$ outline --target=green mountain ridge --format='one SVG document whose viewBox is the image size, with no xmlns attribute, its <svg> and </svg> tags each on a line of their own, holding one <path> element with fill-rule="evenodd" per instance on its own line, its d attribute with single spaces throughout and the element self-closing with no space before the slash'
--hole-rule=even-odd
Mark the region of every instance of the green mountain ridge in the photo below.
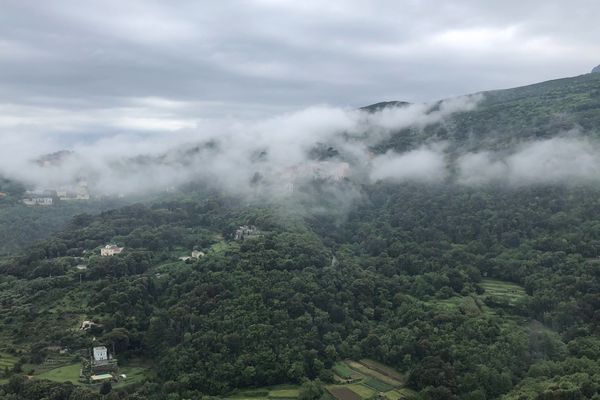
<svg viewBox="0 0 600 400">
<path fill-rule="evenodd" d="M 378 152 L 393 149 L 399 152 L 405 151 L 434 140 L 444 140 L 450 142 L 450 150 L 461 152 L 506 149 L 523 142 L 550 138 L 566 132 L 575 130 L 581 135 L 598 138 L 600 123 L 600 74 L 586 74 L 577 77 L 565 78 L 509 89 L 481 92 L 482 99 L 474 110 L 452 114 L 441 122 L 427 126 L 423 129 L 411 128 L 404 129 L 376 146 Z"/>
</svg>

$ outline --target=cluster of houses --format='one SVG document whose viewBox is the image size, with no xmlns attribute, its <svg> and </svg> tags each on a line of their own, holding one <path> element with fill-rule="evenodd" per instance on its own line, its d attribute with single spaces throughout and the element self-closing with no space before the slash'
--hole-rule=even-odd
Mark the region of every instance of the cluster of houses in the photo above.
<svg viewBox="0 0 600 400">
<path fill-rule="evenodd" d="M 87 183 L 81 180 L 75 188 L 70 187 L 66 188 L 61 188 L 58 190 L 44 190 L 26 191 L 22 200 L 23 204 L 30 206 L 52 206 L 57 201 L 83 201 L 90 200 L 90 195 L 88 189 Z"/>
<path fill-rule="evenodd" d="M 262 232 L 257 229 L 256 226 L 250 225 L 251 226 L 245 225 L 243 225 L 238 228 L 235 232 L 234 238 L 238 241 L 243 241 L 252 238 L 257 237 L 262 235 Z"/>
<path fill-rule="evenodd" d="M 122 253 L 124 249 L 123 247 L 120 247 L 114 244 L 107 244 L 107 245 L 100 249 L 100 255 L 104 257 L 108 257 L 116 255 Z"/>
<path fill-rule="evenodd" d="M 56 197 L 56 192 L 47 190 L 43 191 L 27 191 L 24 196 L 22 200 L 25 205 L 30 206 L 49 206 L 53 205 Z"/>
<path fill-rule="evenodd" d="M 205 256 L 205 253 L 201 251 L 195 250 L 193 250 L 191 254 L 191 256 L 184 256 L 177 258 L 182 261 L 187 261 L 193 259 L 198 259 Z"/>
</svg>

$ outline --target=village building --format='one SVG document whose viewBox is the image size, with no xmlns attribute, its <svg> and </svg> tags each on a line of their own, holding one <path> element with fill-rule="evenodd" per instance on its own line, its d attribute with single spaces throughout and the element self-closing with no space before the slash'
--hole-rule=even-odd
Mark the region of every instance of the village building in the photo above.
<svg viewBox="0 0 600 400">
<path fill-rule="evenodd" d="M 104 346 L 100 346 L 98 347 L 94 347 L 93 350 L 93 356 L 95 361 L 99 361 L 108 360 L 108 355 L 107 348 Z"/>
<path fill-rule="evenodd" d="M 80 328 L 80 330 L 86 331 L 90 329 L 97 324 L 92 321 L 88 320 L 84 320 L 81 325 Z"/>
<path fill-rule="evenodd" d="M 197 259 L 205 256 L 205 253 L 201 251 L 195 250 L 191 252 L 191 257 Z"/>
<path fill-rule="evenodd" d="M 102 248 L 101 249 L 101 256 L 113 256 L 117 254 L 120 254 L 124 249 L 123 247 L 119 247 L 113 244 L 109 244 Z"/>
<path fill-rule="evenodd" d="M 90 358 L 89 365 L 84 364 L 84 369 L 88 370 L 90 375 L 90 380 L 95 375 L 111 373 L 117 371 L 117 359 L 110 354 L 106 346 L 96 346 L 92 348 L 92 354 Z"/>
<path fill-rule="evenodd" d="M 22 201 L 25 205 L 30 206 L 49 206 L 53 205 L 56 193 L 51 191 L 30 191 L 26 192 Z"/>
<path fill-rule="evenodd" d="M 195 250 L 193 250 L 191 254 L 191 256 L 184 256 L 177 258 L 182 261 L 187 261 L 191 259 L 198 259 L 205 256 L 205 253 L 201 251 Z"/>
<path fill-rule="evenodd" d="M 62 201 L 82 201 L 89 200 L 90 196 L 87 185 L 83 180 L 75 187 L 62 188 L 57 191 L 58 198 Z"/>
<path fill-rule="evenodd" d="M 262 235 L 260 231 L 254 226 L 253 225 L 249 226 L 243 225 L 245 226 L 241 226 L 236 230 L 235 235 L 235 240 L 242 241 L 252 238 L 257 237 Z"/>
</svg>

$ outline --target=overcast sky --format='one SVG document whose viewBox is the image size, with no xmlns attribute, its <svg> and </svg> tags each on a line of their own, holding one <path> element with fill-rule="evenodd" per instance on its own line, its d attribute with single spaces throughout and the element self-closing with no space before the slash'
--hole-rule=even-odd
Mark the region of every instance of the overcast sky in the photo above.
<svg viewBox="0 0 600 400">
<path fill-rule="evenodd" d="M 419 1 L 415 0 L 370 1 L 330 0 L 172 1 L 0 0 L 0 136 L 33 134 L 44 136 L 96 137 L 107 134 L 135 132 L 143 134 L 196 128 L 202 120 L 216 118 L 233 120 L 267 116 L 320 104 L 352 108 L 384 100 L 427 101 L 478 91 L 515 86 L 585 73 L 600 62 L 600 1 L 592 0 Z"/>
</svg>

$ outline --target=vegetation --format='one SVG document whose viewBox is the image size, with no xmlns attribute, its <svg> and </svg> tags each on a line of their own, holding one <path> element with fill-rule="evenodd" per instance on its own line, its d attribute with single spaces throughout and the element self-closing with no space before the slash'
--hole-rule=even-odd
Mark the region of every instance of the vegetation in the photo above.
<svg viewBox="0 0 600 400">
<path fill-rule="evenodd" d="M 364 197 L 344 214 L 327 209 L 336 202 L 329 198 L 310 212 L 291 212 L 283 206 L 265 203 L 258 205 L 216 194 L 194 196 L 146 205 L 138 204 L 96 214 L 77 214 L 62 231 L 0 260 L 0 365 L 4 366 L 0 396 L 9 399 L 132 399 L 169 400 L 200 398 L 272 399 L 277 398 L 362 400 L 381 395 L 388 399 L 597 399 L 600 395 L 600 222 L 600 188 L 574 186 L 472 187 L 408 184 L 376 184 L 363 188 Z M 526 138 L 547 134 L 576 123 L 588 130 L 596 124 L 600 74 L 489 95 L 481 109 L 458 117 L 443 129 L 440 125 L 421 135 L 454 135 L 470 125 L 491 136 L 484 146 L 501 147 L 519 130 Z M 97 388 L 74 381 L 78 360 L 94 343 L 104 343 L 114 351 L 128 380 Z M 234 232 L 240 225 L 256 225 L 264 234 L 251 240 L 235 241 Z M 99 248 L 109 242 L 126 247 L 122 255 L 99 257 Z M 380 148 L 411 146 L 413 137 L 397 135 Z M 507 122 L 507 134 L 491 135 L 492 120 Z M 206 256 L 183 262 L 178 257 L 200 249 Z M 96 322 L 88 331 L 79 328 L 85 319 Z M 68 349 L 66 358 L 57 357 L 54 348 Z M 560 125 L 556 112 L 566 112 L 565 125 Z M 556 99 L 568 99 L 559 107 Z"/>
</svg>

